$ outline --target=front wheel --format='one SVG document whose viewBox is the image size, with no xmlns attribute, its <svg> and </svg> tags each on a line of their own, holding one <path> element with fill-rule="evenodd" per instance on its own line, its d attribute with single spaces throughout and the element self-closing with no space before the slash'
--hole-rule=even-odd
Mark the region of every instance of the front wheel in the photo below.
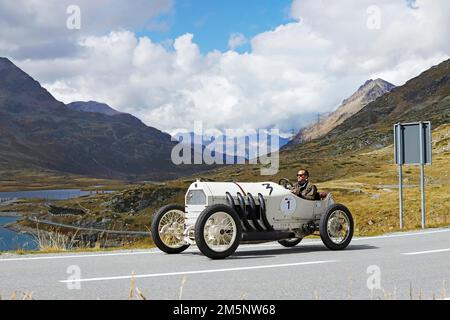
<svg viewBox="0 0 450 320">
<path fill-rule="evenodd" d="M 341 250 L 346 248 L 349 244 L 352 238 L 354 230 L 354 224 L 352 216 L 348 208 L 340 204 L 333 204 L 326 210 L 325 214 L 321 217 L 319 226 L 321 238 L 326 247 L 332 250 Z"/>
<path fill-rule="evenodd" d="M 278 243 L 285 247 L 294 247 L 301 242 L 302 238 L 294 238 L 290 239 L 286 239 L 278 241 Z"/>
<path fill-rule="evenodd" d="M 226 205 L 217 204 L 206 208 L 200 215 L 195 226 L 195 237 L 196 243 L 200 251 L 206 256 L 212 259 L 223 259 L 233 254 L 239 245 L 242 235 L 242 226 L 237 212 L 232 208 Z"/>
<path fill-rule="evenodd" d="M 169 254 L 173 254 L 180 253 L 187 249 L 190 246 L 184 242 L 184 235 L 183 235 L 185 223 L 185 216 L 184 207 L 176 204 L 172 204 L 162 207 L 159 211 L 155 213 L 151 226 L 151 234 L 156 245 L 160 250 Z"/>
</svg>

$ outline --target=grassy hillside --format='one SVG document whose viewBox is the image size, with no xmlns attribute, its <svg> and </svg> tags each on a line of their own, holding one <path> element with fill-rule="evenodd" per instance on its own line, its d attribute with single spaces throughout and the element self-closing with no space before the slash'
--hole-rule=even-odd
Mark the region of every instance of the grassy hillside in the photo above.
<svg viewBox="0 0 450 320">
<path fill-rule="evenodd" d="M 74 189 L 93 190 L 97 189 L 110 190 L 121 190 L 131 186 L 122 180 L 115 180 L 101 179 L 66 173 L 66 174 L 60 172 L 47 170 L 37 169 L 5 170 L 2 168 L 0 171 L 0 192 L 16 191 L 35 190 Z"/>
</svg>

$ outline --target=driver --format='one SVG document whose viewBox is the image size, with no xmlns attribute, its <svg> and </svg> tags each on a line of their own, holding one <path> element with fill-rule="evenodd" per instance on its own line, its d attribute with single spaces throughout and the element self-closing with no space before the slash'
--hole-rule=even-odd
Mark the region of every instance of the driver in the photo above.
<svg viewBox="0 0 450 320">
<path fill-rule="evenodd" d="M 291 188 L 291 192 L 300 197 L 307 200 L 316 200 L 317 196 L 317 190 L 316 186 L 309 182 L 309 172 L 305 169 L 300 169 L 297 174 L 297 183 L 294 184 L 293 188 Z"/>
</svg>

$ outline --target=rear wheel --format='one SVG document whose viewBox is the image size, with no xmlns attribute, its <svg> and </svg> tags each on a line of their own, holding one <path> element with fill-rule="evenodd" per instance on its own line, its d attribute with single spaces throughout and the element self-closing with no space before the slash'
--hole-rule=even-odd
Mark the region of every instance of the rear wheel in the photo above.
<svg viewBox="0 0 450 320">
<path fill-rule="evenodd" d="M 184 235 L 183 235 L 185 224 L 185 216 L 184 207 L 176 204 L 172 204 L 163 207 L 155 213 L 151 227 L 151 233 L 154 241 L 157 247 L 164 252 L 171 254 L 181 253 L 190 246 L 184 242 Z"/>
<path fill-rule="evenodd" d="M 300 243 L 302 239 L 303 238 L 292 238 L 290 239 L 286 239 L 278 241 L 278 243 L 285 247 L 293 247 Z"/>
<path fill-rule="evenodd" d="M 212 259 L 223 259 L 233 254 L 239 245 L 242 235 L 242 226 L 238 215 L 234 209 L 226 205 L 219 205 L 221 204 L 208 207 L 200 214 L 195 226 L 195 235 L 196 243 L 200 251 L 206 256 Z"/>
<path fill-rule="evenodd" d="M 341 250 L 346 248 L 349 244 L 352 238 L 354 230 L 354 224 L 352 216 L 348 208 L 340 204 L 332 204 L 327 210 L 320 220 L 320 235 L 322 240 L 326 247 L 332 250 Z"/>
</svg>

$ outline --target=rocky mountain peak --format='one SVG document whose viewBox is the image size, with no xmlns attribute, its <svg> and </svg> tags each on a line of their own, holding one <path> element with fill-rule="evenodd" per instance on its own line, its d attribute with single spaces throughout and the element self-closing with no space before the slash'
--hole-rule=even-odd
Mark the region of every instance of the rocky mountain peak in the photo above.
<svg viewBox="0 0 450 320">
<path fill-rule="evenodd" d="M 0 70 L 12 67 L 14 67 L 14 65 L 9 59 L 2 57 L 0 57 Z"/>
<path fill-rule="evenodd" d="M 301 129 L 289 145 L 301 143 L 301 142 L 315 139 L 325 135 L 348 118 L 355 114 L 371 102 L 377 99 L 393 89 L 396 86 L 382 79 L 368 79 L 364 84 L 359 87 L 357 91 L 348 98 L 344 100 L 338 108 L 327 116 L 319 121 Z"/>
<path fill-rule="evenodd" d="M 55 100 L 52 95 L 35 80 L 7 58 L 0 57 L 0 109 L 5 99 L 9 101 L 14 100 L 14 104 L 8 103 L 6 107 L 13 109 L 17 112 L 26 111 L 26 109 L 38 107 L 52 108 L 56 107 L 61 108 L 63 104 Z"/>
<path fill-rule="evenodd" d="M 104 114 L 110 116 L 121 114 L 122 113 L 114 109 L 108 105 L 107 104 L 94 101 L 89 101 L 85 102 L 81 101 L 78 101 L 67 104 L 67 107 L 73 110 L 85 112 L 91 112 Z"/>
<path fill-rule="evenodd" d="M 382 79 L 379 78 L 374 80 L 372 79 L 367 80 L 354 94 L 347 99 L 343 100 L 342 105 L 345 105 L 355 100 L 360 99 L 363 97 L 366 99 L 362 102 L 366 104 L 374 100 L 385 93 L 391 91 L 396 86 Z"/>
</svg>

